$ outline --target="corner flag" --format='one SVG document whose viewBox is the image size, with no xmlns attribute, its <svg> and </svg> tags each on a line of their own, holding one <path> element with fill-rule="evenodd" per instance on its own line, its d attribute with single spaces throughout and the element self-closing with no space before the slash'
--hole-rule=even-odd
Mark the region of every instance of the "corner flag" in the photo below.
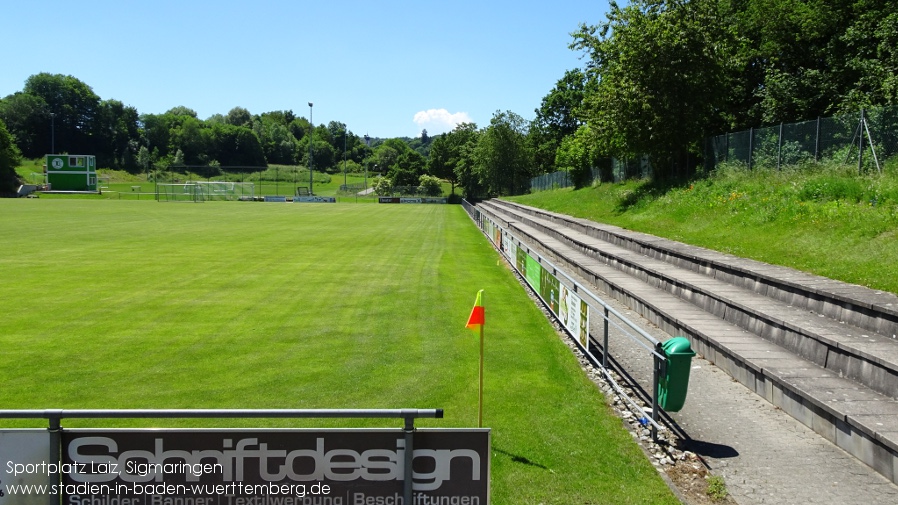
<svg viewBox="0 0 898 505">
<path fill-rule="evenodd" d="M 467 323 L 466 328 L 476 331 L 481 330 L 485 322 L 485 317 L 484 308 L 482 304 L 482 296 L 483 290 L 479 290 L 477 296 L 475 303 Z"/>
<path fill-rule="evenodd" d="M 476 297 L 475 304 L 469 317 L 466 327 L 475 331 L 479 331 L 480 341 L 479 383 L 478 416 L 478 427 L 482 427 L 483 410 L 484 354 L 484 331 L 485 317 L 484 308 L 482 304 L 482 296 L 483 290 L 479 290 Z"/>
</svg>

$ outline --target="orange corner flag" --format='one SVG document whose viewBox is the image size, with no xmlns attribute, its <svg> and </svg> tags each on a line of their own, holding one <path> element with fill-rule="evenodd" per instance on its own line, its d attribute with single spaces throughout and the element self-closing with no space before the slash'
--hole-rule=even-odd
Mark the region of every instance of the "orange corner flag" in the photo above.
<svg viewBox="0 0 898 505">
<path fill-rule="evenodd" d="M 475 303 L 467 323 L 466 328 L 476 331 L 482 328 L 485 322 L 484 308 L 482 304 L 482 296 L 483 290 L 479 290 L 477 296 Z"/>
</svg>

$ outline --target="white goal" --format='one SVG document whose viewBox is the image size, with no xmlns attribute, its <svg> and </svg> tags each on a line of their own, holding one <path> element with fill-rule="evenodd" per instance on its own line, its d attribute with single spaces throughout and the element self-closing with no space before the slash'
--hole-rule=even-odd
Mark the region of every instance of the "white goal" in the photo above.
<svg viewBox="0 0 898 505">
<path fill-rule="evenodd" d="M 204 188 L 194 183 L 180 183 L 178 184 L 170 183 L 156 185 L 156 200 L 162 202 L 202 202 L 206 200 L 204 193 Z"/>
<path fill-rule="evenodd" d="M 224 200 L 228 201 L 245 200 L 254 200 L 254 183 L 250 182 L 205 181 L 190 181 L 189 184 L 195 184 L 207 200 Z"/>
</svg>

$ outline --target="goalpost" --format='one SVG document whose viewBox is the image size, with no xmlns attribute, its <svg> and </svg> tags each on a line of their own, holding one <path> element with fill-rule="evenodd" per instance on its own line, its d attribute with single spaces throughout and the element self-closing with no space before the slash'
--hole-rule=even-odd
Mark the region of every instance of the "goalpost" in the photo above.
<svg viewBox="0 0 898 505">
<path fill-rule="evenodd" d="M 192 183 L 162 183 L 157 184 L 156 195 L 156 200 L 162 202 L 202 202 L 206 200 L 202 187 Z"/>
<path fill-rule="evenodd" d="M 213 200 L 218 201 L 254 201 L 254 183 L 242 182 L 208 181 L 190 181 L 186 183 L 158 183 L 156 197 L 158 201 L 175 202 L 201 202 Z"/>
<path fill-rule="evenodd" d="M 254 188 L 255 184 L 251 182 L 204 181 L 191 181 L 188 183 L 197 185 L 207 200 L 219 200 L 228 201 L 247 200 L 252 201 L 254 198 Z"/>
</svg>

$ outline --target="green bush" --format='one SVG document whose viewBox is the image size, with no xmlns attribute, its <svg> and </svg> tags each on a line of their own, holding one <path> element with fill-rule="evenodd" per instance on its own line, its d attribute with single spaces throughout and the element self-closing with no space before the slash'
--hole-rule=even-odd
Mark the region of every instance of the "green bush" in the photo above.
<svg viewBox="0 0 898 505">
<path fill-rule="evenodd" d="M 425 174 L 420 177 L 419 184 L 420 192 L 427 196 L 440 196 L 442 193 L 442 183 L 439 178 L 431 176 Z"/>
<path fill-rule="evenodd" d="M 375 194 L 380 196 L 384 196 L 392 194 L 393 187 L 392 182 L 389 178 L 380 176 L 375 179 L 373 186 Z"/>
</svg>

